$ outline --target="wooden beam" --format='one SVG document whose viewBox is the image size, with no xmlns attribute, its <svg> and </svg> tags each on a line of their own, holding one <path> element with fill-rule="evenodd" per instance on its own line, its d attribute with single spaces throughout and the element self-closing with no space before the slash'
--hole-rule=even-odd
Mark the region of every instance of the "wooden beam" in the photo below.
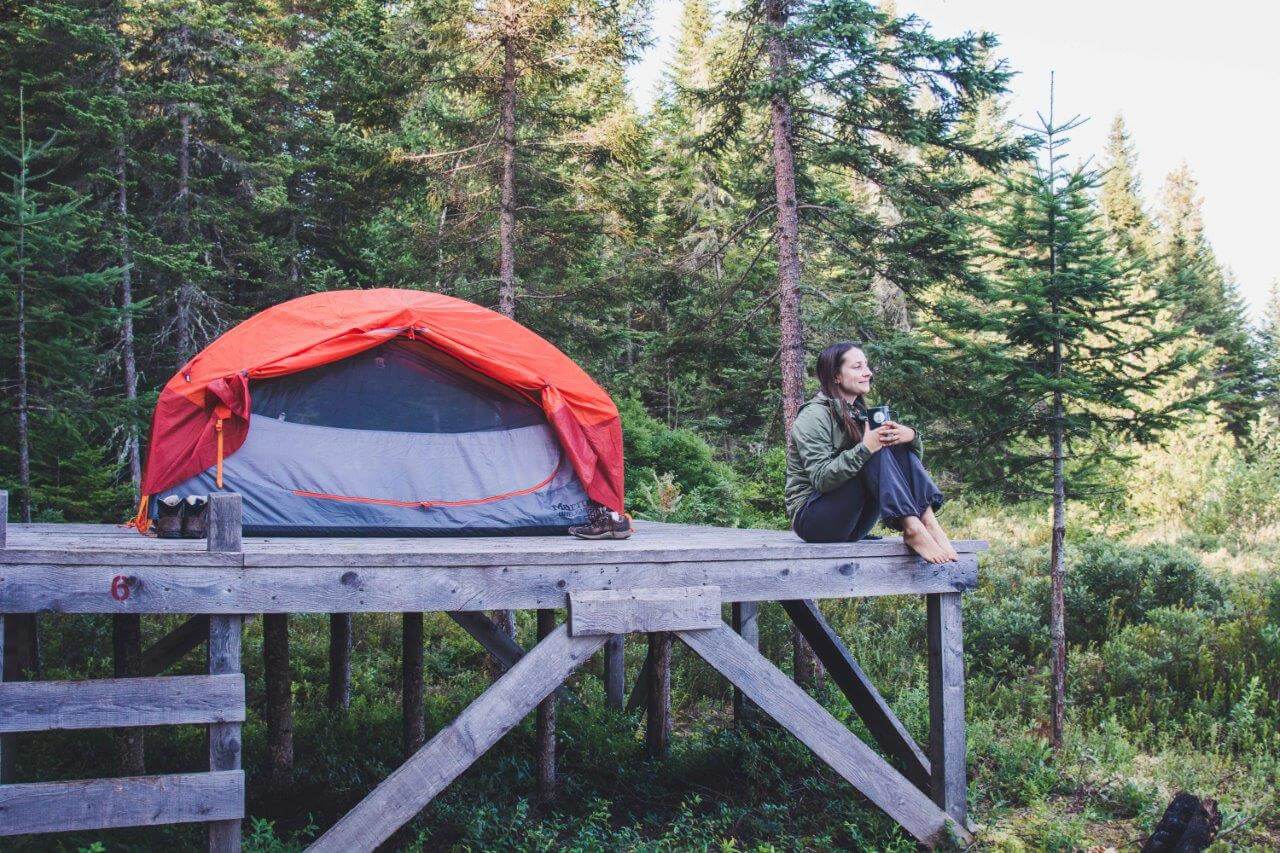
<svg viewBox="0 0 1280 853">
<path fill-rule="evenodd" d="M 649 681 L 646 729 L 646 742 L 648 754 L 655 758 L 665 758 L 669 752 L 671 728 L 670 705 L 670 674 L 672 635 L 666 632 L 648 634 L 652 661 L 649 670 Z"/>
<path fill-rule="evenodd" d="M 833 717 L 816 701 L 723 623 L 719 628 L 702 631 L 679 632 L 681 640 L 736 685 L 765 712 L 790 731 L 873 803 L 886 812 L 918 840 L 930 846 L 943 842 L 947 836 L 950 817 Z M 964 827 L 952 825 L 952 829 L 961 839 L 969 840 Z"/>
<path fill-rule="evenodd" d="M 629 713 L 640 708 L 647 709 L 649 692 L 651 685 L 651 673 L 653 665 L 653 646 L 649 642 L 646 647 L 646 655 L 626 704 L 625 710 Z"/>
<path fill-rule="evenodd" d="M 571 637 L 563 624 L 537 645 L 460 714 L 315 842 L 310 850 L 337 853 L 374 850 L 474 762 L 605 643 L 604 637 Z"/>
<path fill-rule="evenodd" d="M 230 722 L 245 720 L 243 675 L 236 674 L 60 681 L 18 682 L 0 683 L 0 733 Z"/>
<path fill-rule="evenodd" d="M 292 676 L 290 658 L 288 614 L 266 614 L 263 618 L 263 644 L 265 703 L 265 719 L 267 730 L 267 784 L 272 791 L 281 792 L 291 784 L 294 764 L 292 701 Z"/>
<path fill-rule="evenodd" d="M 759 604 L 755 602 L 735 602 L 731 607 L 733 628 L 752 648 L 759 649 Z M 733 710 L 735 724 L 741 725 L 751 722 L 756 710 L 738 687 L 733 687 Z"/>
<path fill-rule="evenodd" d="M 608 638 L 605 648 L 603 669 L 607 708 L 622 711 L 626 699 L 625 646 L 625 635 L 615 635 Z"/>
<path fill-rule="evenodd" d="M 0 490 L 0 550 L 6 549 L 7 545 L 8 491 L 6 490 Z"/>
<path fill-rule="evenodd" d="M 781 601 L 784 609 L 875 739 L 903 774 L 924 793 L 930 793 L 930 772 L 928 759 L 858 664 L 841 639 L 822 615 L 815 602 L 808 600 Z"/>
<path fill-rule="evenodd" d="M 961 597 L 959 593 L 926 596 L 927 618 L 930 726 L 931 792 L 934 802 L 945 811 L 960 825 L 966 825 L 967 813 L 966 746 L 964 696 L 964 674 Z"/>
<path fill-rule="evenodd" d="M 720 622 L 720 589 L 713 586 L 646 588 L 622 590 L 575 591 L 569 593 L 569 631 L 576 636 L 625 634 L 634 632 L 647 633 L 712 627 Z"/>
<path fill-rule="evenodd" d="M 0 785 L 11 782 L 14 774 L 14 737 L 10 735 L 0 735 Z M 6 647 L 6 617 L 0 613 L 0 684 L 4 684 L 6 675 L 4 666 Z M 0 525 L 4 524 L 4 516 L 0 514 Z M 7 497 L 6 493 L 0 492 L 0 495 Z"/>
<path fill-rule="evenodd" d="M 537 759 L 537 801 L 543 805 L 551 803 L 556 798 L 557 782 L 556 739 L 556 695 L 554 690 L 536 706 L 535 736 Z M 537 613 L 537 637 L 540 642 L 551 635 L 556 627 L 556 610 L 540 609 Z"/>
<path fill-rule="evenodd" d="M 211 615 L 209 620 L 208 653 L 208 671 L 210 675 L 238 674 L 242 672 L 242 636 L 243 616 L 237 615 Z M 242 501 L 240 495 L 232 493 L 216 493 L 209 496 L 207 550 L 214 553 L 235 553 L 241 548 Z M 240 722 L 211 723 L 207 728 L 209 764 L 210 771 L 240 771 L 242 748 Z M 206 849 L 211 853 L 238 853 L 241 847 L 244 791 L 242 782 L 239 791 L 239 811 L 234 817 L 210 816 L 207 828 Z"/>
<path fill-rule="evenodd" d="M 976 556 L 968 556 L 950 564 L 933 565 L 915 557 L 887 557 L 850 563 L 830 560 L 687 562 L 644 564 L 610 563 L 604 550 L 595 566 L 529 566 L 514 570 L 490 567 L 438 567 L 427 561 L 417 568 L 397 567 L 353 568 L 330 567 L 262 568 L 87 565 L 10 563 L 0 574 L 0 612 L 135 613 L 209 613 L 481 611 L 501 608 L 535 609 L 564 607 L 566 594 L 579 591 L 674 586 L 720 586 L 723 601 L 767 601 L 800 598 L 861 597 L 897 594 L 925 594 L 961 591 L 977 584 Z M 129 593 L 118 598 L 111 596 L 113 582 Z"/>
<path fill-rule="evenodd" d="M 490 618 L 481 612 L 471 611 L 450 611 L 448 616 L 477 641 L 500 666 L 503 671 L 509 670 L 525 653 L 523 647 L 503 630 L 499 629 Z"/>
<path fill-rule="evenodd" d="M 238 822 L 244 812 L 244 773 L 237 771 L 116 778 L 59 782 L 0 785 L 0 836 L 210 821 Z"/>
<path fill-rule="evenodd" d="M 158 676 L 199 646 L 203 645 L 208 640 L 208 615 L 200 614 L 191 617 L 151 645 L 143 652 L 139 674 L 143 676 Z"/>
<path fill-rule="evenodd" d="M 405 756 L 412 755 L 420 749 L 425 741 L 423 613 L 403 613 L 402 625 L 402 743 Z"/>
<path fill-rule="evenodd" d="M 330 637 L 329 646 L 329 676 L 327 696 L 327 706 L 333 712 L 344 711 L 349 708 L 350 700 L 351 668 L 351 655 L 353 644 L 352 613 L 332 613 L 329 618 Z"/>
</svg>

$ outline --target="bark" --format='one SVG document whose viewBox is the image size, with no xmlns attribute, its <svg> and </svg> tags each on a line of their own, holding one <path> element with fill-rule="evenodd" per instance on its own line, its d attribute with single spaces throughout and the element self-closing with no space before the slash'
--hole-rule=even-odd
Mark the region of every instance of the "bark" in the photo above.
<svg viewBox="0 0 1280 853">
<path fill-rule="evenodd" d="M 799 226 L 792 128 L 791 104 L 781 85 L 789 73 L 787 49 L 782 33 L 789 15 L 787 0 L 771 0 L 768 9 L 769 34 L 767 40 L 770 80 L 775 88 L 770 103 L 772 154 L 775 178 L 776 236 L 778 247 L 778 284 L 783 420 L 784 432 L 789 443 L 791 429 L 804 398 L 805 360 L 804 334 L 800 313 L 800 287 Z M 792 629 L 794 679 L 801 685 L 812 686 L 820 679 L 819 664 L 803 636 Z"/>
<path fill-rule="evenodd" d="M 423 700 L 423 671 L 424 663 L 423 640 L 423 614 L 419 612 L 408 612 L 403 614 L 402 683 L 403 744 L 406 756 L 413 754 L 425 744 L 425 724 Z"/>
<path fill-rule="evenodd" d="M 350 696 L 352 637 L 352 613 L 334 613 L 330 617 L 329 676 L 327 703 L 329 709 L 335 712 L 344 711 L 349 708 Z"/>
<path fill-rule="evenodd" d="M 142 646 L 140 616 L 136 614 L 117 614 L 112 616 L 113 652 L 113 674 L 115 678 L 139 677 L 141 673 Z M 145 774 L 144 730 L 140 727 L 114 730 L 119 776 L 136 776 Z"/>
<path fill-rule="evenodd" d="M 191 153 L 191 117 L 189 105 L 181 105 L 179 154 L 178 158 L 179 176 L 177 203 L 179 242 L 186 249 L 189 245 L 191 236 L 190 181 Z M 190 360 L 195 354 L 193 315 L 195 296 L 195 286 L 188 275 L 184 273 L 178 288 L 175 325 L 180 366 Z M 190 29 L 185 23 L 179 29 L 179 43 L 183 58 L 178 71 L 178 81 L 184 85 L 190 82 L 191 76 L 187 61 L 190 48 Z"/>
<path fill-rule="evenodd" d="M 549 804 L 555 799 L 557 782 L 556 751 L 556 694 L 553 690 L 537 707 L 535 729 L 537 752 L 537 789 L 538 799 L 541 804 Z M 537 613 L 537 632 L 539 641 L 550 635 L 556 629 L 556 611 L 549 609 L 539 609 Z"/>
<path fill-rule="evenodd" d="M 294 760 L 291 691 L 292 676 L 290 662 L 288 627 L 288 614 L 264 614 L 263 619 L 263 642 L 268 764 L 268 786 L 275 791 L 284 791 L 291 783 Z"/>
<path fill-rule="evenodd" d="M 116 141 L 115 158 L 115 175 L 117 182 L 116 208 L 118 232 L 118 248 L 121 266 L 121 306 L 122 310 L 121 349 L 125 398 L 130 412 L 130 419 L 126 439 L 126 450 L 135 501 L 139 498 L 141 471 L 139 433 L 133 413 L 137 398 L 137 372 L 132 308 L 133 304 L 132 255 L 128 221 L 127 155 L 125 133 L 123 122 Z M 122 72 L 122 59 L 118 42 L 113 52 L 114 64 L 112 74 L 113 94 L 123 101 Z M 114 6 L 114 26 L 116 38 L 122 38 L 120 3 Z"/>
<path fill-rule="evenodd" d="M 18 202 L 16 236 L 17 248 L 17 283 L 16 352 L 18 380 L 17 426 L 20 497 L 19 502 L 20 520 L 25 523 L 32 523 L 29 411 L 29 379 L 27 353 L 27 330 L 26 301 L 27 287 L 26 264 L 27 177 L 28 173 L 27 146 L 25 135 L 25 111 L 20 108 L 19 149 L 22 160 L 16 173 Z"/>
<path fill-rule="evenodd" d="M 507 317 L 514 317 L 516 293 L 515 264 L 516 189 L 515 184 L 516 150 L 516 109 L 517 87 L 515 12 L 509 2 L 504 7 L 503 65 L 500 102 L 500 129 L 502 140 L 501 204 L 499 230 L 499 311 Z"/>
</svg>

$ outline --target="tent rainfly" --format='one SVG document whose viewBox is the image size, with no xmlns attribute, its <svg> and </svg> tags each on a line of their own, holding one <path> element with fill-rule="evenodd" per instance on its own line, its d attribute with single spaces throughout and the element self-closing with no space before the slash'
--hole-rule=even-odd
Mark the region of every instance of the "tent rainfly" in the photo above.
<svg viewBox="0 0 1280 853">
<path fill-rule="evenodd" d="M 155 513 L 155 497 L 202 495 L 227 487 L 244 496 L 244 531 L 250 535 L 456 535 L 553 533 L 586 520 L 587 498 L 622 512 L 624 472 L 620 421 L 613 401 L 577 364 L 546 340 L 501 314 L 442 294 L 394 289 L 329 291 L 295 299 L 261 312 L 228 331 L 185 365 L 163 388 L 155 410 L 136 526 L 145 533 Z"/>
</svg>

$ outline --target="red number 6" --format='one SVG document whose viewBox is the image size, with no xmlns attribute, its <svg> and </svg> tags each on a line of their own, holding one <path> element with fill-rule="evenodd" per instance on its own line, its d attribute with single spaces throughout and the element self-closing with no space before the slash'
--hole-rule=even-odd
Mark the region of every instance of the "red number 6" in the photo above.
<svg viewBox="0 0 1280 853">
<path fill-rule="evenodd" d="M 122 575 L 118 575 L 113 578 L 110 589 L 111 594 L 114 599 L 118 601 L 125 601 L 131 596 L 131 588 L 128 577 Z"/>
</svg>

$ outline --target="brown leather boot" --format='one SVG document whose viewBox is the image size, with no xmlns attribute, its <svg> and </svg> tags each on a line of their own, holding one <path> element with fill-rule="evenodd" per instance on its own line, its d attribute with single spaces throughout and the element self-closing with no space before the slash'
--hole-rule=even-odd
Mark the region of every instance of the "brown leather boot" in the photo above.
<svg viewBox="0 0 1280 853">
<path fill-rule="evenodd" d="M 195 539 L 205 538 L 207 534 L 208 497 L 192 495 L 183 500 L 181 508 L 181 537 Z"/>
<path fill-rule="evenodd" d="M 177 495 L 169 495 L 157 501 L 157 516 L 154 525 L 158 538 L 167 539 L 182 538 L 182 509 L 184 505 L 182 499 Z"/>
</svg>

